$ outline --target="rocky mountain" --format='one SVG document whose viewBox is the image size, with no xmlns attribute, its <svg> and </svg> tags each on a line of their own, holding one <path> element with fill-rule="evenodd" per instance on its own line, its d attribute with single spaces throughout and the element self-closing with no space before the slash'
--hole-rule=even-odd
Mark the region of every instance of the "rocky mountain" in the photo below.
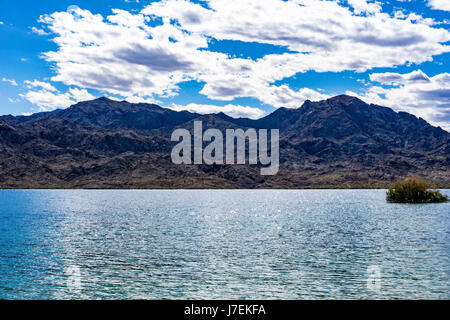
<svg viewBox="0 0 450 320">
<path fill-rule="evenodd" d="M 410 176 L 420 176 L 442 187 L 450 186 L 450 133 L 429 124 L 424 120 L 404 112 L 396 112 L 389 108 L 366 103 L 354 97 L 342 95 L 319 102 L 306 101 L 299 109 L 281 108 L 269 115 L 258 120 L 232 118 L 222 113 L 203 115 L 187 112 L 178 112 L 150 104 L 119 102 L 104 98 L 78 103 L 66 109 L 26 116 L 0 116 L 0 187 L 6 188 L 252 188 L 341 187 L 385 187 L 395 180 Z M 224 130 L 228 128 L 280 129 L 280 170 L 275 176 L 261 176 L 258 165 L 173 165 L 169 154 L 175 143 L 170 141 L 171 132 L 176 128 L 192 129 L 194 120 L 202 120 L 204 129 L 213 128 Z"/>
</svg>

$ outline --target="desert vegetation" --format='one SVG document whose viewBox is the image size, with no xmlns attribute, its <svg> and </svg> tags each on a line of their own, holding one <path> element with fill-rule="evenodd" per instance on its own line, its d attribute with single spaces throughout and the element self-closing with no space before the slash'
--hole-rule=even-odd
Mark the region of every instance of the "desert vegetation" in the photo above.
<svg viewBox="0 0 450 320">
<path fill-rule="evenodd" d="M 419 178 L 409 178 L 404 181 L 395 183 L 395 185 L 389 189 L 386 196 L 386 200 L 389 202 L 398 203 L 426 203 L 445 202 L 449 200 L 448 196 L 444 195 L 438 190 L 430 190 L 430 185 L 425 181 Z"/>
</svg>

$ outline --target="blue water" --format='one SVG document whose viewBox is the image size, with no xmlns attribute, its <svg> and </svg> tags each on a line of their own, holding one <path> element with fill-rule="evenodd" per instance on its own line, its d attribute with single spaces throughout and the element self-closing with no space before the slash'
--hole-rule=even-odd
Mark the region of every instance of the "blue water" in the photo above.
<svg viewBox="0 0 450 320">
<path fill-rule="evenodd" d="M 147 190 L 143 191 L 69 190 L 1 190 L 0 195 L 0 298 L 7 299 L 306 299 L 332 298 L 355 299 L 375 298 L 449 299 L 450 203 L 414 205 L 385 203 L 385 190 Z M 374 282 L 369 277 L 368 268 L 378 270 Z"/>
</svg>

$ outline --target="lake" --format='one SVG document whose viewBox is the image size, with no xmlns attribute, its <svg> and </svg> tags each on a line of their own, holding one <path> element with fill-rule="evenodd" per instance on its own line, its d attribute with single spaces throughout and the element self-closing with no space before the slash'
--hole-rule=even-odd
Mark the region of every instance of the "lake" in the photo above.
<svg viewBox="0 0 450 320">
<path fill-rule="evenodd" d="M 385 190 L 0 190 L 0 299 L 11 299 L 324 299 L 450 299 L 449 261 L 450 253 L 450 203 L 426 204 L 390 204 L 385 201 Z"/>
</svg>

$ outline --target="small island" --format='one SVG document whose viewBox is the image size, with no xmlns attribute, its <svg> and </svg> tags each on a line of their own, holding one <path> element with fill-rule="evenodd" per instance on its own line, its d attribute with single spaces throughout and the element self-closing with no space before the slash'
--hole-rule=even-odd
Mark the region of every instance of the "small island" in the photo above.
<svg viewBox="0 0 450 320">
<path fill-rule="evenodd" d="M 438 190 L 430 190 L 430 185 L 425 181 L 419 178 L 409 178 L 402 182 L 397 182 L 393 187 L 389 189 L 386 196 L 386 201 L 394 203 L 432 203 L 445 202 L 449 200 L 448 196 L 444 195 Z"/>
</svg>

